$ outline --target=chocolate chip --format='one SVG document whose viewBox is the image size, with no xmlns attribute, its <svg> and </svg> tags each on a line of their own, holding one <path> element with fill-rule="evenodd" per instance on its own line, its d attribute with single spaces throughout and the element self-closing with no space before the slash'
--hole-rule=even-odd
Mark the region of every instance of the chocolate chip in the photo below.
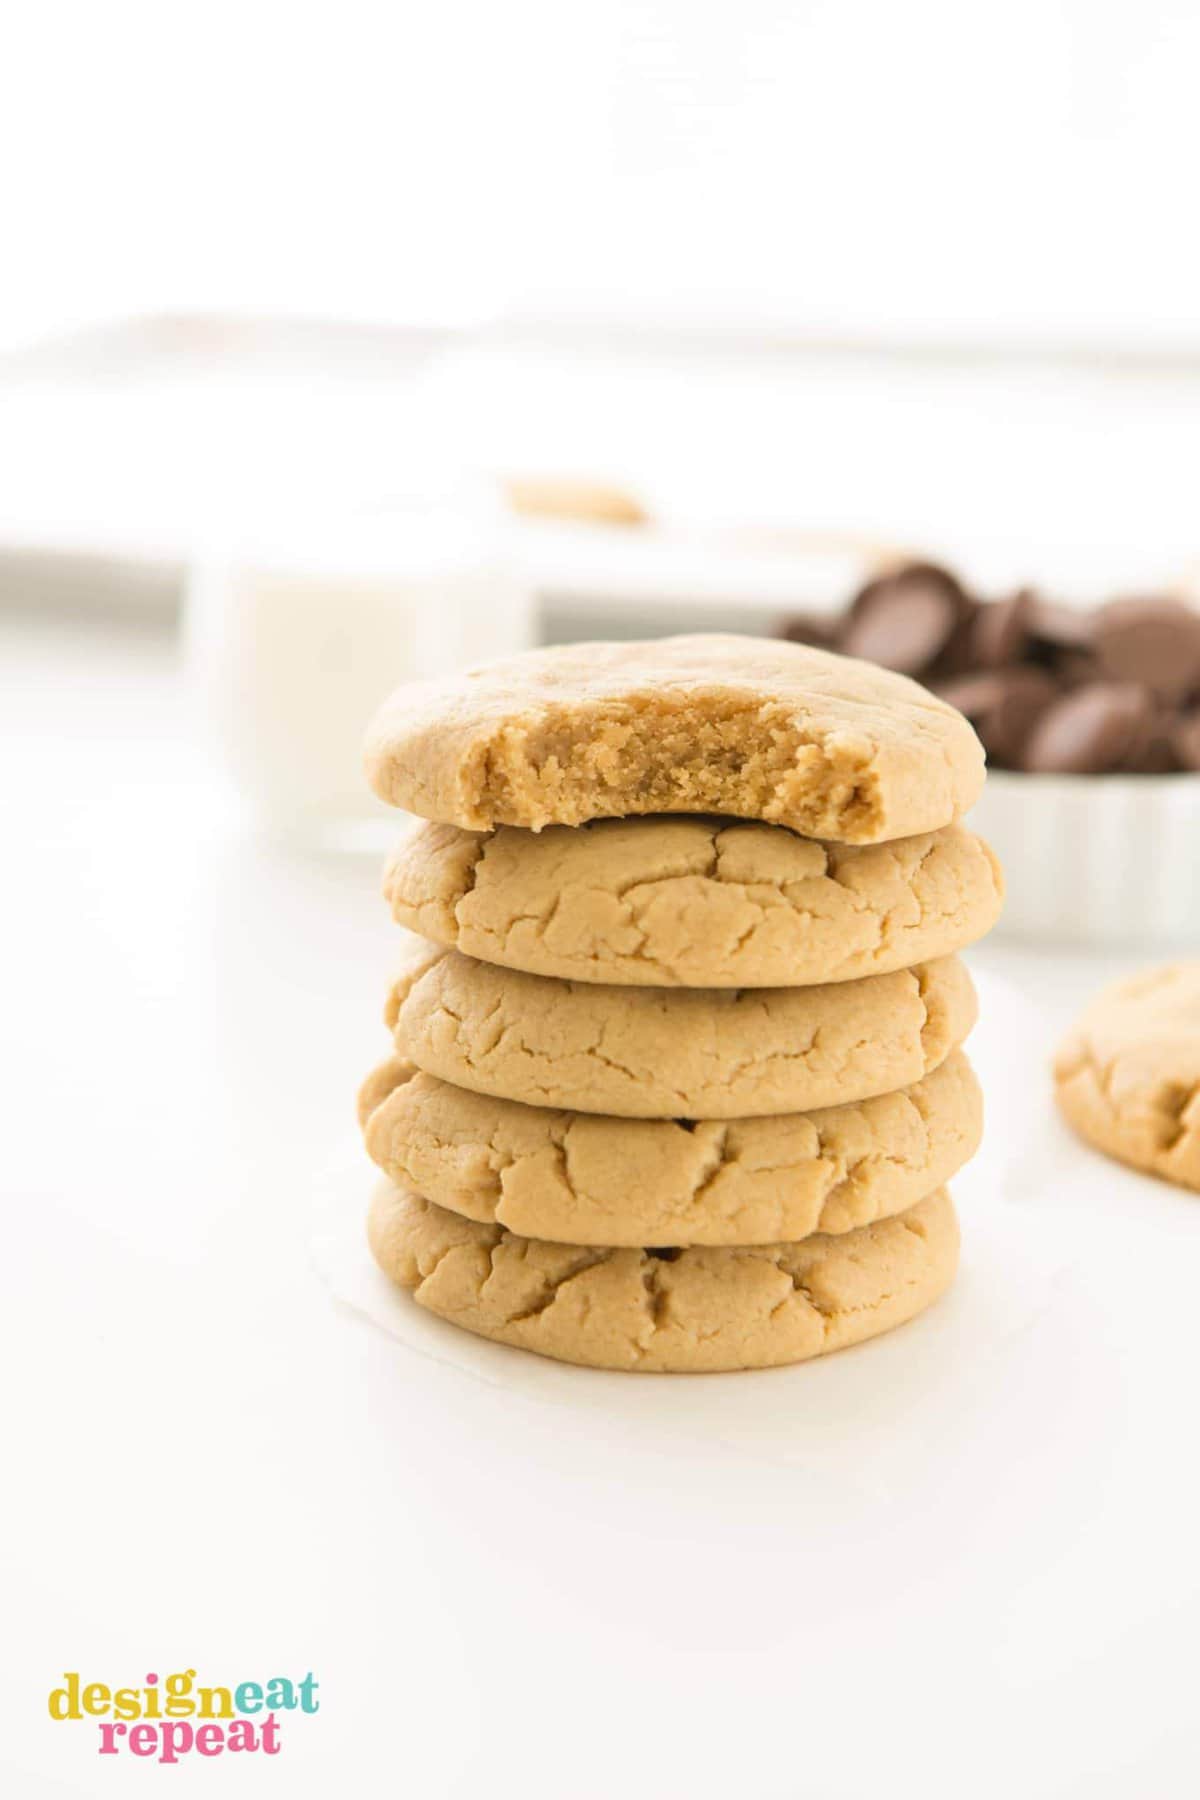
<svg viewBox="0 0 1200 1800">
<path fill-rule="evenodd" d="M 1057 700 L 1040 718 L 1026 744 L 1022 764 L 1026 770 L 1039 773 L 1099 773 L 1115 770 L 1135 747 L 1153 710 L 1149 694 L 1137 684 L 1099 682 L 1078 688 Z"/>
<path fill-rule="evenodd" d="M 1179 699 L 1200 683 L 1200 615 L 1177 600 L 1145 598 L 1116 600 L 1102 607 L 1097 615 L 1096 640 L 1097 656 L 1103 673 L 1111 679 L 1140 681 L 1159 694 Z"/>
<path fill-rule="evenodd" d="M 1024 589 L 1007 599 L 983 602 L 977 607 L 969 624 L 967 635 L 967 651 L 972 665 L 987 669 L 1003 667 L 1019 660 L 1031 634 L 1031 623 L 1036 603 L 1033 591 Z"/>
<path fill-rule="evenodd" d="M 1200 772 L 1200 613 L 1168 596 L 1114 600 L 1101 607 L 1077 608 L 1024 588 L 1001 600 L 983 600 L 969 594 L 949 571 L 935 564 L 915 562 L 879 576 L 864 586 L 841 618 L 798 613 L 780 632 L 793 640 L 839 649 L 916 677 L 972 720 L 992 766 L 1042 771 L 1162 774 L 1185 769 Z"/>
<path fill-rule="evenodd" d="M 1035 725 L 1055 701 L 1059 691 L 1055 680 L 1044 670 L 1029 666 L 982 672 L 937 684 L 938 694 L 965 714 L 975 727 L 991 762 L 1004 766 L 1021 767 L 1025 745 Z"/>
<path fill-rule="evenodd" d="M 1144 774 L 1178 773 L 1183 766 L 1175 744 L 1175 736 L 1179 713 L 1174 703 L 1153 695 L 1151 709 L 1146 724 L 1125 758 L 1122 767 L 1126 772 Z"/>
<path fill-rule="evenodd" d="M 872 661 L 899 673 L 916 674 L 932 665 L 944 649 L 962 618 L 971 610 L 971 603 L 956 578 L 934 564 L 914 564 L 867 584 L 853 602 L 840 646 L 846 654 Z"/>
<path fill-rule="evenodd" d="M 1043 715 L 1056 700 L 1058 692 L 1055 682 L 1043 671 L 1034 667 L 1020 667 L 1002 672 L 1003 691 L 981 734 L 987 753 L 997 762 L 1014 768 L 1020 765 L 1028 739 Z"/>
<path fill-rule="evenodd" d="M 1063 650 L 1052 656 L 1046 665 L 1051 670 L 1055 680 L 1065 689 L 1071 689 L 1096 682 L 1103 678 L 1098 660 L 1090 651 L 1082 650 Z"/>
<path fill-rule="evenodd" d="M 969 598 L 949 638 L 933 664 L 922 675 L 922 679 L 931 678 L 943 679 L 973 672 L 982 666 L 975 652 L 972 640 L 974 623 L 981 604 Z"/>
<path fill-rule="evenodd" d="M 1181 767 L 1190 770 L 1200 770 L 1200 709 L 1183 715 L 1175 722 L 1172 734 L 1172 745 Z"/>
<path fill-rule="evenodd" d="M 1181 764 L 1170 735 L 1163 735 L 1153 732 L 1136 744 L 1119 765 L 1121 772 L 1141 774 L 1163 774 L 1179 772 Z"/>
<path fill-rule="evenodd" d="M 841 633 L 841 618 L 832 615 L 801 612 L 791 614 L 778 633 L 788 641 L 823 648 L 835 648 Z"/>
<path fill-rule="evenodd" d="M 1092 611 L 1044 599 L 1040 596 L 1033 595 L 1027 617 L 1027 624 L 1031 637 L 1054 649 L 1086 649 L 1092 644 L 1094 630 L 1094 615 Z"/>
<path fill-rule="evenodd" d="M 981 671 L 973 673 L 932 682 L 933 692 L 959 710 L 973 723 L 985 717 L 998 701 L 1002 692 L 1002 681 L 997 672 Z"/>
</svg>

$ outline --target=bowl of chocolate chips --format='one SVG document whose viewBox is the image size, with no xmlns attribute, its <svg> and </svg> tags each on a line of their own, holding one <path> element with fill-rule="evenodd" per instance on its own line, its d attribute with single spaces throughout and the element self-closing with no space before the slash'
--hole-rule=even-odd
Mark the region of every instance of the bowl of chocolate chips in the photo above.
<svg viewBox="0 0 1200 1800">
<path fill-rule="evenodd" d="M 1064 603 L 1028 587 L 998 598 L 975 595 L 950 571 L 934 563 L 911 562 L 878 574 L 837 615 L 795 616 L 781 626 L 781 635 L 869 660 L 913 677 L 970 718 L 986 750 L 990 777 L 971 821 L 993 845 L 1005 868 L 1009 893 L 1001 927 L 1011 935 L 1087 944 L 1175 942 L 1200 935 L 1200 611 L 1178 596 L 1124 596 L 1088 608 Z"/>
</svg>

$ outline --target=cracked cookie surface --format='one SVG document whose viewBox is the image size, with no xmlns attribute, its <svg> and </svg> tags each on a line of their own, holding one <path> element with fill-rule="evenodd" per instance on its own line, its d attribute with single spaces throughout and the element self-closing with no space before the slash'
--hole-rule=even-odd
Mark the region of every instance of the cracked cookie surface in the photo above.
<svg viewBox="0 0 1200 1800">
<path fill-rule="evenodd" d="M 805 1360 L 879 1335 L 915 1316 L 945 1292 L 958 1261 L 958 1224 L 949 1194 L 942 1189 L 900 1214 L 845 1234 L 751 1248 L 685 1248 L 665 1254 L 631 1248 L 589 1248 L 520 1237 L 497 1226 L 469 1220 L 383 1181 L 374 1192 L 368 1218 L 368 1243 L 380 1268 L 429 1310 L 474 1333 L 567 1362 L 630 1371 L 714 1372 L 767 1367 Z"/>
<path fill-rule="evenodd" d="M 424 824 L 406 838 L 388 861 L 383 888 L 395 918 L 421 935 L 485 961 L 563 979 L 646 986 L 743 987 L 829 983 L 895 970 L 965 948 L 992 928 L 1002 906 L 1003 884 L 997 860 L 983 841 L 959 825 L 882 845 L 854 846 L 818 842 L 774 826 L 726 819 L 646 818 L 547 828 L 539 835 L 511 826 L 485 834 L 440 824 Z"/>
<path fill-rule="evenodd" d="M 1178 1184 L 1200 1191 L 1200 962 L 1182 962 L 1150 969 L 1104 990 L 1084 1012 L 1058 1049 L 1054 1064 L 1055 1098 L 1064 1116 L 1081 1137 L 1115 1159 Z"/>
<path fill-rule="evenodd" d="M 369 1155 L 392 1181 L 472 1220 L 501 1225 L 519 1236 L 575 1244 L 618 1246 L 754 1245 L 799 1240 L 815 1233 L 841 1234 L 904 1210 L 949 1180 L 977 1150 L 982 1129 L 982 1096 L 965 1054 L 955 1051 L 938 1069 L 910 1088 L 854 1104 L 801 1114 L 728 1121 L 633 1120 L 524 1105 L 451 1086 L 395 1056 L 373 1073 L 361 1089 L 360 1116 Z"/>
<path fill-rule="evenodd" d="M 891 1092 L 921 1079 L 963 1041 L 975 1021 L 976 999 L 967 969 L 954 957 L 852 982 L 797 988 L 699 989 L 630 988 L 564 981 L 490 965 L 452 950 L 428 948 L 415 957 L 393 986 L 385 1013 L 398 1052 L 423 1070 L 457 1086 L 534 1105 L 637 1118 L 727 1119 L 809 1111 Z"/>
<path fill-rule="evenodd" d="M 875 843 L 938 829 L 959 817 L 977 799 L 984 779 L 983 749 L 962 715 L 905 677 L 807 646 L 734 635 L 700 635 L 630 643 L 591 643 L 536 650 L 446 680 L 406 683 L 384 704 L 369 728 L 364 759 L 371 786 L 383 799 L 418 815 L 476 830 L 507 824 L 530 828 L 652 813 L 715 813 L 782 824 L 807 836 L 853 843 Z"/>
</svg>

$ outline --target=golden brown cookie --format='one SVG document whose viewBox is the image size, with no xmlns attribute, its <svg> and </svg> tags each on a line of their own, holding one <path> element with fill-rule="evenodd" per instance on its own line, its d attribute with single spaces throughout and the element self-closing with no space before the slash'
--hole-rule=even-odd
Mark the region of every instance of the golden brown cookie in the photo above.
<svg viewBox="0 0 1200 1800">
<path fill-rule="evenodd" d="M 938 829 L 960 816 L 978 796 L 984 779 L 983 751 L 972 729 L 960 714 L 905 677 L 805 646 L 729 634 L 628 643 L 592 643 L 537 650 L 446 680 L 404 684 L 384 705 L 367 733 L 366 766 L 371 785 L 383 799 L 422 816 L 476 830 L 507 824 L 531 828 L 648 813 L 717 813 L 778 823 L 809 836 L 853 843 L 878 842 Z"/>
<path fill-rule="evenodd" d="M 596 481 L 549 477 L 511 477 L 504 484 L 509 504 L 515 512 L 525 516 L 562 519 L 601 525 L 635 525 L 648 523 L 648 514 L 636 497 L 627 490 Z"/>
<path fill-rule="evenodd" d="M 662 1246 L 763 1244 L 798 1240 L 814 1233 L 841 1234 L 904 1210 L 949 1180 L 979 1147 L 983 1111 L 979 1085 L 964 1053 L 955 1051 L 940 1067 L 910 1088 L 854 1104 L 807 1113 L 733 1121 L 634 1120 L 536 1107 L 474 1093 L 428 1076 L 396 1056 L 376 1070 L 361 1090 L 361 1115 L 368 1152 L 392 1181 L 474 1221 L 498 1224 L 518 1235 L 575 1244 Z"/>
<path fill-rule="evenodd" d="M 776 826 L 728 820 L 656 817 L 550 827 L 538 835 L 512 826 L 481 834 L 442 824 L 424 824 L 405 838 L 386 866 L 384 890 L 396 920 L 426 937 L 485 961 L 560 978 L 625 985 L 718 987 L 789 986 L 836 982 L 899 969 L 963 949 L 994 925 L 1004 897 L 999 864 L 985 843 L 960 825 L 882 845 L 855 846 L 816 842 Z"/>
<path fill-rule="evenodd" d="M 1061 1045 L 1054 1062 L 1055 1093 L 1062 1113 L 1082 1138 L 1116 1159 L 1179 1184 L 1200 1190 L 1200 961 L 1161 966 L 1107 988 L 1088 1007 Z"/>
<path fill-rule="evenodd" d="M 914 1317 L 945 1291 L 958 1265 L 959 1228 L 950 1196 L 942 1189 L 903 1213 L 842 1235 L 753 1248 L 695 1248 L 672 1251 L 580 1247 L 518 1237 L 498 1227 L 469 1220 L 383 1181 L 375 1191 L 367 1223 L 371 1250 L 381 1269 L 431 1311 L 474 1333 L 567 1362 L 618 1370 L 699 1372 L 762 1368 L 801 1361 L 880 1334 Z"/>
<path fill-rule="evenodd" d="M 806 1111 L 860 1100 L 917 1082 L 963 1041 L 975 1021 L 976 999 L 967 969 L 954 957 L 856 981 L 802 988 L 652 989 L 566 982 L 482 963 L 452 950 L 428 950 L 413 959 L 392 988 L 385 1015 L 399 1052 L 422 1069 L 458 1086 L 530 1104 L 637 1118 L 726 1119 Z"/>
</svg>

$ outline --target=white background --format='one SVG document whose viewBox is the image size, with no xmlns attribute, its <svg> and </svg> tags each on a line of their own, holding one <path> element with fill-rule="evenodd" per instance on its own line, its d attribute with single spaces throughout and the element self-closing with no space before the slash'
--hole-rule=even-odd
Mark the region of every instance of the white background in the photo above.
<svg viewBox="0 0 1200 1800">
<path fill-rule="evenodd" d="M 1192 225 L 1199 128 L 1194 100 L 1200 16 L 1188 0 L 1015 0 L 1000 9 L 945 0 L 743 0 L 735 9 L 698 0 L 530 0 L 300 6 L 281 0 L 215 0 L 200 13 L 148 0 L 50 0 L 12 11 L 0 78 L 0 346 L 102 317 L 179 310 L 464 322 L 510 311 L 763 324 L 815 335 L 1200 347 L 1200 264 Z"/>
<path fill-rule="evenodd" d="M 474 475 L 563 469 L 634 485 L 658 518 L 865 530 L 955 558 L 982 582 L 1036 579 L 1089 595 L 1173 581 L 1200 559 L 1193 490 L 1200 435 L 1200 248 L 1192 224 L 1200 132 L 1194 93 L 1200 13 L 1188 0 L 1017 0 L 1000 10 L 936 0 L 749 0 L 733 9 L 697 0 L 618 0 L 601 7 L 542 0 L 307 6 L 216 0 L 202 16 L 139 0 L 98 7 L 50 0 L 13 15 L 0 68 L 0 545 L 165 558 L 175 573 L 200 545 L 275 508 L 310 513 L 405 491 L 435 468 Z M 417 377 L 406 326 L 437 326 L 436 359 Z"/>
</svg>

